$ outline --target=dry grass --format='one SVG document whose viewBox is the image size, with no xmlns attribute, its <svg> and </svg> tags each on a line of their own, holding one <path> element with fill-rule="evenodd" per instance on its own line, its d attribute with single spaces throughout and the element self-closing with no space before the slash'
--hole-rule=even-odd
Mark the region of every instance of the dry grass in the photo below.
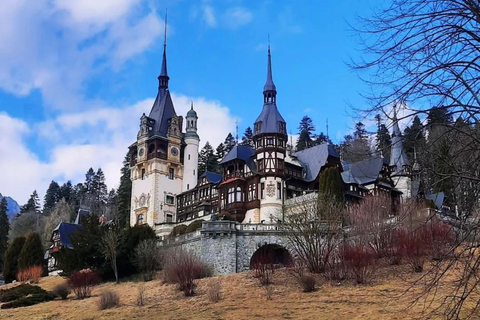
<svg viewBox="0 0 480 320">
<path fill-rule="evenodd" d="M 271 300 L 265 300 L 265 288 L 260 285 L 250 272 L 198 280 L 197 295 L 186 299 L 173 284 L 165 284 L 158 280 L 145 283 L 145 305 L 141 307 L 136 305 L 138 294 L 138 283 L 130 282 L 118 284 L 108 283 L 93 288 L 92 297 L 82 300 L 73 299 L 52 301 L 33 306 L 16 309 L 0 310 L 0 319 L 20 320 L 28 319 L 154 319 L 255 319 L 410 319 L 419 315 L 423 308 L 423 304 L 408 307 L 412 295 L 402 293 L 408 286 L 408 281 L 419 275 L 410 272 L 408 266 L 396 266 L 379 272 L 379 277 L 372 285 L 364 286 L 353 285 L 351 280 L 340 285 L 327 283 L 320 277 L 316 278 L 320 289 L 308 294 L 303 293 L 297 281 L 284 270 L 277 270 L 272 277 L 272 286 L 273 292 Z M 113 289 L 120 297 L 122 304 L 119 308 L 98 311 L 97 306 L 100 293 Z M 207 292 L 212 281 L 221 281 L 222 300 L 209 304 Z M 51 290 L 57 285 L 66 281 L 60 277 L 41 278 L 40 285 L 47 290 Z M 445 284 L 439 288 L 441 294 L 451 290 L 451 284 Z M 433 315 L 432 319 L 441 318 Z M 434 305 L 440 303 L 435 300 Z"/>
</svg>

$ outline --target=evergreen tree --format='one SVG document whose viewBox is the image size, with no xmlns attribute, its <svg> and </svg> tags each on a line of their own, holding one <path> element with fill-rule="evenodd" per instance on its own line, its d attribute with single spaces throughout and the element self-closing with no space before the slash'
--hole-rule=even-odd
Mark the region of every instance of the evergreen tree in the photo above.
<svg viewBox="0 0 480 320">
<path fill-rule="evenodd" d="M 301 120 L 298 128 L 299 132 L 299 137 L 297 141 L 296 148 L 297 152 L 311 147 L 314 145 L 312 138 L 312 134 L 315 129 L 315 127 L 311 118 L 307 116 L 304 116 Z"/>
<path fill-rule="evenodd" d="M 40 213 L 40 202 L 38 194 L 36 190 L 35 189 L 27 202 L 21 209 L 20 214 L 22 214 L 26 212 L 30 212 L 30 211 L 35 213 L 38 214 Z"/>
<path fill-rule="evenodd" d="M 249 146 L 253 148 L 255 147 L 253 139 L 253 132 L 251 128 L 252 127 L 247 127 L 242 138 L 242 143 L 240 144 Z"/>
<path fill-rule="evenodd" d="M 115 221 L 118 219 L 117 210 L 117 192 L 113 189 L 112 188 L 108 194 L 106 202 L 106 211 L 105 215 L 108 220 L 112 220 Z"/>
<path fill-rule="evenodd" d="M 391 137 L 387 128 L 385 124 L 381 123 L 381 118 L 379 114 L 377 114 L 375 118 L 377 121 L 376 145 L 376 151 L 378 156 L 383 156 L 386 160 L 390 159 L 391 147 Z"/>
<path fill-rule="evenodd" d="M 34 232 L 31 232 L 26 235 L 26 239 L 18 257 L 18 266 L 19 270 L 27 268 L 31 266 L 44 266 L 44 250 L 41 239 L 38 233 Z"/>
<path fill-rule="evenodd" d="M 123 161 L 123 166 L 121 170 L 120 184 L 117 191 L 117 209 L 118 219 L 121 226 L 128 226 L 130 220 L 131 200 L 132 184 L 130 178 L 130 162 L 129 155 L 128 152 Z"/>
<path fill-rule="evenodd" d="M 355 126 L 355 130 L 353 136 L 349 135 L 345 136 L 345 141 L 341 144 L 341 148 L 343 159 L 348 162 L 353 163 L 361 161 L 372 157 L 369 143 L 368 138 L 367 132 L 363 123 L 358 121 Z"/>
<path fill-rule="evenodd" d="M 44 199 L 44 206 L 43 210 L 44 214 L 49 214 L 49 213 L 53 208 L 57 202 L 61 199 L 61 196 L 60 187 L 58 183 L 52 180 L 46 192 Z"/>
<path fill-rule="evenodd" d="M 5 254 L 3 272 L 3 276 L 6 283 L 9 283 L 16 279 L 16 277 L 18 270 L 18 258 L 26 240 L 26 238 L 22 236 L 23 237 L 18 237 L 13 239 L 13 240 L 8 247 Z"/>
<path fill-rule="evenodd" d="M 417 154 L 426 147 L 426 141 L 423 126 L 418 116 L 415 116 L 411 125 L 406 127 L 404 130 L 403 139 L 404 137 L 403 143 L 406 154 L 409 159 L 413 163 L 415 149 L 417 152 Z"/>
<path fill-rule="evenodd" d="M 200 152 L 199 157 L 199 163 L 198 167 L 199 175 L 202 175 L 205 171 L 216 172 L 218 171 L 218 159 L 214 152 L 212 147 L 208 141 L 207 141 L 205 145 Z"/>
<path fill-rule="evenodd" d="M 332 168 L 326 168 L 321 174 L 319 178 L 319 197 L 326 198 L 334 198 L 338 202 L 343 202 L 343 181 L 340 174 L 338 168 Z"/>
<path fill-rule="evenodd" d="M 69 204 L 73 205 L 74 203 L 75 194 L 72 186 L 71 181 L 67 181 L 67 182 L 63 184 L 60 188 L 60 199 L 65 199 L 65 201 Z"/>
<path fill-rule="evenodd" d="M 314 145 L 319 145 L 324 143 L 328 143 L 330 144 L 332 143 L 330 139 L 322 132 L 319 133 L 321 134 L 315 135 L 313 137 L 315 140 L 313 142 Z"/>
<path fill-rule="evenodd" d="M 5 197 L 3 197 L 0 202 L 0 268 L 3 269 L 4 263 L 4 258 L 8 245 L 8 235 L 10 228 L 9 220 L 7 214 L 7 201 Z"/>
<path fill-rule="evenodd" d="M 224 143 L 223 144 L 225 149 L 225 154 L 229 154 L 227 153 L 234 147 L 236 142 L 235 139 L 231 133 L 229 133 L 225 139 Z"/>
<path fill-rule="evenodd" d="M 222 158 L 226 155 L 225 148 L 225 147 L 223 143 L 220 143 L 216 149 L 216 156 L 218 160 L 224 159 Z"/>
</svg>

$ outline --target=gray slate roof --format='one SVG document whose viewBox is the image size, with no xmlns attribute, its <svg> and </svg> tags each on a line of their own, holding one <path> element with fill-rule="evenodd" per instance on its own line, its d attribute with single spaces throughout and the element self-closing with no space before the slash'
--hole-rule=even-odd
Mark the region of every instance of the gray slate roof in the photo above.
<svg viewBox="0 0 480 320">
<path fill-rule="evenodd" d="M 324 143 L 301 151 L 296 152 L 294 155 L 302 164 L 306 172 L 305 181 L 309 182 L 316 179 L 321 169 L 327 162 L 328 156 L 336 157 L 339 158 L 334 148 L 330 144 Z"/>
<path fill-rule="evenodd" d="M 158 93 L 148 118 L 155 120 L 155 123 L 153 129 L 150 134 L 152 136 L 156 136 L 167 137 L 169 120 L 176 115 L 172 100 L 168 88 L 159 88 Z"/>
<path fill-rule="evenodd" d="M 275 103 L 265 103 L 261 113 L 256 120 L 255 123 L 261 122 L 260 131 L 255 133 L 280 133 L 285 134 L 285 132 L 281 132 L 279 124 L 281 122 L 285 123 L 284 119 L 279 112 Z"/>
<path fill-rule="evenodd" d="M 243 160 L 248 166 L 250 170 L 255 172 L 256 170 L 256 166 L 254 160 L 254 151 L 250 146 L 242 145 L 235 145 L 230 151 L 219 163 L 219 164 L 223 164 L 230 161 L 237 159 Z"/>
<path fill-rule="evenodd" d="M 384 158 L 372 158 L 374 159 L 369 159 L 355 163 L 349 164 L 348 167 L 344 167 L 345 171 L 341 174 L 344 182 L 347 183 L 367 184 L 376 181 L 382 169 L 384 162 Z"/>
</svg>

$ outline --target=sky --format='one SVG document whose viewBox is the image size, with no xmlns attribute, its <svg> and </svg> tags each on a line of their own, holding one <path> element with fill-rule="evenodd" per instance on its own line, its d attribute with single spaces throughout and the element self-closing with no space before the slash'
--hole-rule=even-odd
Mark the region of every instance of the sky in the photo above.
<svg viewBox="0 0 480 320">
<path fill-rule="evenodd" d="M 293 135 L 298 134 L 298 123 L 305 114 L 311 117 L 319 132 L 325 132 L 328 119 L 330 137 L 336 143 L 353 130 L 356 119 L 350 106 L 361 107 L 367 103 L 359 94 L 367 88 L 346 63 L 361 56 L 359 42 L 348 23 L 355 25 L 357 14 L 366 15 L 380 4 L 380 0 L 355 1 L 351 0 L 299 1 L 275 0 L 243 1 L 239 0 L 209 1 L 116 0 L 112 1 L 84 0 L 2 0 L 0 43 L 0 192 L 24 204 L 34 189 L 43 197 L 50 181 L 80 183 L 89 168 L 103 168 L 109 188 L 118 188 L 121 164 L 130 144 L 136 141 L 140 115 L 149 113 L 156 95 L 164 40 L 165 8 L 168 8 L 167 49 L 169 84 L 177 114 L 185 116 L 192 100 L 199 117 L 198 128 L 202 147 L 207 140 L 215 147 L 231 132 L 235 135 L 237 120 L 240 137 L 248 126 L 252 126 L 263 105 L 262 92 L 266 77 L 268 37 L 271 45 L 273 76 L 277 89 L 277 105 L 287 124 L 287 131 Z"/>
</svg>

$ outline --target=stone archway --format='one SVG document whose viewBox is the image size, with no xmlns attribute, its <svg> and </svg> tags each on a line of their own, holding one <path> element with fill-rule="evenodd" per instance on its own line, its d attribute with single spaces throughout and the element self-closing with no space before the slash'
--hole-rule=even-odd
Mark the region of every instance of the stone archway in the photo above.
<svg viewBox="0 0 480 320">
<path fill-rule="evenodd" d="M 265 244 L 257 249 L 252 256 L 250 260 L 250 269 L 254 269 L 256 265 L 260 265 L 264 264 L 273 265 L 277 267 L 284 267 L 293 265 L 293 259 L 289 251 L 284 247 L 280 245 L 276 244 Z"/>
</svg>

